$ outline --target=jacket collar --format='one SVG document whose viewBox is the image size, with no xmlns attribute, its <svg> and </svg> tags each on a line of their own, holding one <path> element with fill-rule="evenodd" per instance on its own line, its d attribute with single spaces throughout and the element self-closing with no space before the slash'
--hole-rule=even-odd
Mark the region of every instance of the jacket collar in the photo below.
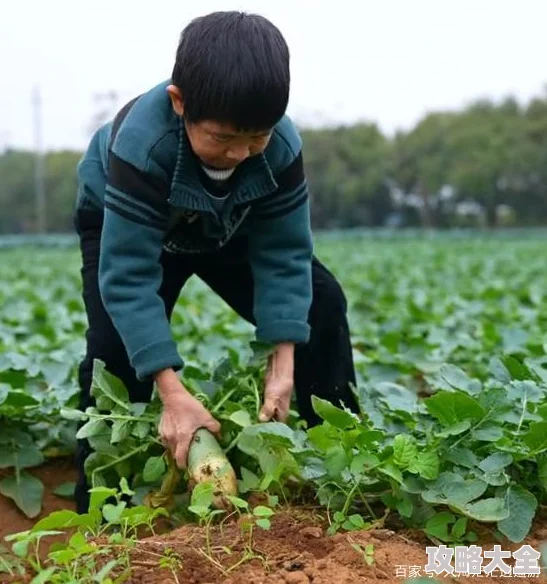
<svg viewBox="0 0 547 584">
<path fill-rule="evenodd" d="M 198 211 L 208 211 L 215 213 L 210 200 L 205 194 L 199 177 L 195 158 L 192 151 L 183 120 L 179 116 L 178 149 L 169 202 L 175 206 Z M 274 191 L 278 186 L 271 169 L 263 153 L 246 160 L 238 167 L 234 175 L 235 181 L 235 188 L 231 191 L 229 209 L 233 208 L 234 205 L 248 203 Z"/>
</svg>

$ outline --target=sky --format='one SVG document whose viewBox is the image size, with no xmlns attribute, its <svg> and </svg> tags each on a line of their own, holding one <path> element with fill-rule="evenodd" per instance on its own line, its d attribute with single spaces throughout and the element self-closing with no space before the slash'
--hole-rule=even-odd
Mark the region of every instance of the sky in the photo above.
<svg viewBox="0 0 547 584">
<path fill-rule="evenodd" d="M 90 136 L 89 125 L 101 105 L 96 96 L 115 90 L 119 99 L 111 104 L 112 109 L 170 76 L 179 33 L 192 18 L 216 10 L 242 10 L 259 13 L 271 19 L 281 30 L 290 46 L 292 85 L 288 113 L 300 125 L 322 125 L 365 121 L 377 123 L 386 134 L 413 126 L 428 111 L 460 108 L 478 98 L 502 99 L 509 94 L 524 102 L 547 91 L 547 0 L 233 0 L 200 0 L 192 3 L 181 0 L 20 0 L 3 7 L 0 22 L 0 148 L 41 146 L 45 149 L 84 148 Z M 33 107 L 32 93 L 38 87 L 42 107 Z M 34 120 L 39 119 L 39 143 L 36 136 Z"/>
</svg>

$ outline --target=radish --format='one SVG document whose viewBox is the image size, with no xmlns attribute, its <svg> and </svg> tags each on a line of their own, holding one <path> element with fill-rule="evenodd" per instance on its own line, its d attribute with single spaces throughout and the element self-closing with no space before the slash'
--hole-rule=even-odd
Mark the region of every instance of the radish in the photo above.
<svg viewBox="0 0 547 584">
<path fill-rule="evenodd" d="M 214 483 L 214 493 L 213 506 L 218 509 L 229 510 L 232 506 L 227 496 L 237 496 L 238 492 L 236 474 L 231 464 L 212 433 L 202 427 L 195 434 L 189 449 L 188 458 L 188 473 L 195 484 L 210 482 Z"/>
</svg>

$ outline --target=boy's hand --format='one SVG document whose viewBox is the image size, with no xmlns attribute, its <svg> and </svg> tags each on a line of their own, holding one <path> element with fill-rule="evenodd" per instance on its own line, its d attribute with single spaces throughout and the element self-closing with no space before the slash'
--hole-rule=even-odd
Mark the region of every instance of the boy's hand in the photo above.
<svg viewBox="0 0 547 584">
<path fill-rule="evenodd" d="M 264 404 L 259 415 L 259 421 L 266 422 L 275 419 L 276 421 L 285 422 L 288 418 L 291 400 L 294 384 L 294 345 L 290 343 L 283 343 L 278 346 L 276 350 L 270 357 L 265 381 Z"/>
<path fill-rule="evenodd" d="M 186 468 L 188 452 L 192 440 L 196 431 L 201 428 L 205 428 L 217 436 L 221 428 L 219 422 L 213 418 L 206 408 L 187 391 L 171 369 L 156 375 L 156 380 L 159 394 L 164 406 L 159 425 L 159 435 L 164 446 L 170 450 L 179 468 Z"/>
</svg>

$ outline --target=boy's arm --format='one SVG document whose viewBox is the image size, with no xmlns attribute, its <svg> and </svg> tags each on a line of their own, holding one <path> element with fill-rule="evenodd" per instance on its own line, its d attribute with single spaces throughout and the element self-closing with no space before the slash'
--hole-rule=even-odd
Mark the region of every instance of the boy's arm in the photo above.
<svg viewBox="0 0 547 584">
<path fill-rule="evenodd" d="M 256 213 L 253 233 L 250 238 L 249 249 L 254 282 L 254 313 L 257 325 L 256 334 L 258 341 L 276 344 L 276 348 L 268 363 L 264 402 L 260 412 L 259 420 L 264 422 L 273 418 L 284 422 L 288 416 L 294 381 L 294 345 L 309 341 L 310 330 L 308 315 L 312 299 L 312 263 L 313 251 L 308 190 L 303 168 L 301 151 L 277 179 L 279 187 L 275 195 L 262 203 Z"/>
<path fill-rule="evenodd" d="M 254 313 L 257 324 L 256 335 L 259 341 L 278 344 L 283 343 L 303 343 L 308 341 L 310 332 L 308 316 L 312 298 L 312 282 L 311 271 L 313 250 L 308 191 L 303 168 L 302 155 L 300 152 L 278 179 L 279 189 L 275 196 L 264 202 L 256 209 L 254 227 L 249 243 L 249 250 L 254 282 Z"/>
<path fill-rule="evenodd" d="M 184 365 L 172 337 L 164 303 L 158 293 L 162 279 L 161 256 L 165 231 L 168 225 L 167 185 L 151 174 L 142 172 L 112 154 L 109 161 L 108 185 L 105 196 L 105 216 L 102 236 L 99 269 L 99 287 L 105 307 L 121 337 L 138 379 L 153 378 L 156 382 L 163 409 L 158 428 L 161 441 L 171 452 L 180 468 L 186 467 L 189 446 L 197 428 L 206 428 L 213 433 L 220 432 L 220 425 L 197 399 L 190 394 L 174 373 Z"/>
<path fill-rule="evenodd" d="M 121 337 L 137 376 L 141 380 L 165 369 L 179 370 L 183 364 L 171 334 L 164 304 L 158 293 L 162 278 L 162 270 L 160 262 L 164 234 L 168 224 L 167 186 L 157 177 L 136 168 L 111 153 L 109 158 L 108 181 L 105 197 L 104 223 L 101 242 L 101 251 L 99 267 L 99 286 L 104 305 Z"/>
</svg>

